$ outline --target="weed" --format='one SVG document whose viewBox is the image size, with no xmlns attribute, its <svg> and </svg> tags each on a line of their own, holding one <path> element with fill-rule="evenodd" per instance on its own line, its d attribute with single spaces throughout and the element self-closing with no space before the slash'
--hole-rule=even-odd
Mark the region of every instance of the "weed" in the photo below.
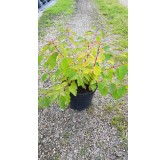
<svg viewBox="0 0 166 160">
<path fill-rule="evenodd" d="M 84 146 L 82 149 L 81 147 L 80 153 L 81 157 L 85 155 L 86 150 Z"/>
<path fill-rule="evenodd" d="M 109 104 L 106 104 L 108 105 L 104 106 L 105 111 L 110 112 L 108 113 L 115 112 L 119 111 L 119 109 L 117 106 L 113 106 Z"/>
<path fill-rule="evenodd" d="M 66 139 L 70 137 L 70 133 L 69 132 L 66 132 L 63 134 L 63 138 Z"/>
<path fill-rule="evenodd" d="M 94 107 L 89 107 L 87 111 L 88 115 L 94 115 Z"/>
<path fill-rule="evenodd" d="M 123 50 L 127 48 L 128 46 L 128 40 L 124 37 L 119 37 L 117 41 L 113 42 L 113 45 L 117 47 L 115 48 L 118 50 Z"/>
<path fill-rule="evenodd" d="M 121 112 L 118 112 L 117 115 L 114 115 L 111 121 L 111 124 L 117 128 L 118 132 L 122 139 L 123 138 L 124 140 L 124 136 L 122 136 L 126 133 L 127 129 L 127 122 L 124 116 Z"/>
<path fill-rule="evenodd" d="M 69 141 L 65 140 L 66 139 L 61 139 L 60 144 L 62 146 L 64 146 L 69 145 Z"/>
<path fill-rule="evenodd" d="M 53 160 L 60 160 L 60 155 L 58 153 L 55 155 L 55 159 Z"/>
<path fill-rule="evenodd" d="M 107 105 L 103 108 L 108 112 L 112 112 L 114 108 L 113 107 L 112 105 Z"/>
<path fill-rule="evenodd" d="M 128 143 L 127 142 L 127 133 L 128 123 L 122 111 L 120 106 L 116 104 L 115 105 L 111 105 L 109 104 L 105 106 L 104 109 L 104 110 L 110 114 L 110 113 L 112 114 L 112 118 L 110 120 L 110 124 L 115 127 L 117 128 L 118 134 L 121 138 L 124 144 Z"/>
</svg>

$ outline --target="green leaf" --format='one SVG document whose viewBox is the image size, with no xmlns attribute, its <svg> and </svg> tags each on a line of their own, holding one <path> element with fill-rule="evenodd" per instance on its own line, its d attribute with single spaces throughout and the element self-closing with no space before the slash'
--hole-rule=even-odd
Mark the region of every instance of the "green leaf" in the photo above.
<svg viewBox="0 0 166 160">
<path fill-rule="evenodd" d="M 63 89 L 64 88 L 63 84 L 55 84 L 53 87 L 53 88 L 55 91 L 59 91 Z"/>
<path fill-rule="evenodd" d="M 112 54 L 111 53 L 107 54 L 105 53 L 104 55 L 106 60 L 110 60 L 112 56 Z"/>
<path fill-rule="evenodd" d="M 98 83 L 98 87 L 102 89 L 107 86 L 107 85 L 106 81 L 103 81 Z"/>
<path fill-rule="evenodd" d="M 106 96 L 108 93 L 107 83 L 104 81 L 102 83 L 101 81 L 98 85 L 99 91 L 102 96 Z"/>
<path fill-rule="evenodd" d="M 90 86 L 90 90 L 94 91 L 97 87 L 97 85 L 95 84 L 90 84 L 89 88 Z"/>
<path fill-rule="evenodd" d="M 44 57 L 43 55 L 39 55 L 38 58 L 38 64 L 39 66 L 42 61 Z"/>
<path fill-rule="evenodd" d="M 70 86 L 68 88 L 71 93 L 75 96 L 76 96 L 77 92 L 77 86 L 75 82 L 72 82 Z"/>
<path fill-rule="evenodd" d="M 45 107 L 49 107 L 50 103 L 50 99 L 47 97 L 44 98 L 44 103 Z"/>
<path fill-rule="evenodd" d="M 110 80 L 112 79 L 113 75 L 113 69 L 108 69 L 106 74 L 106 78 Z"/>
<path fill-rule="evenodd" d="M 117 90 L 112 93 L 112 97 L 117 100 L 118 98 L 119 100 L 119 97 L 117 91 Z"/>
<path fill-rule="evenodd" d="M 87 74 L 84 75 L 84 76 L 88 82 L 90 80 L 90 76 Z"/>
<path fill-rule="evenodd" d="M 55 46 L 51 45 L 49 47 L 50 52 L 53 52 L 55 50 Z"/>
<path fill-rule="evenodd" d="M 110 92 L 113 98 L 118 99 L 125 95 L 127 91 L 127 90 L 126 86 L 122 86 L 118 88 L 117 88 L 115 84 L 111 83 L 110 86 Z"/>
<path fill-rule="evenodd" d="M 127 73 L 128 71 L 128 70 L 127 66 L 120 66 L 116 71 L 117 79 L 118 77 L 119 81 L 122 81 Z"/>
<path fill-rule="evenodd" d="M 55 77 L 58 78 L 59 78 L 59 77 L 61 74 L 61 70 L 59 69 L 57 69 L 55 73 Z"/>
<path fill-rule="evenodd" d="M 55 65 L 56 67 L 56 60 L 58 53 L 56 52 L 52 54 L 45 63 L 44 66 L 44 67 L 48 67 L 49 66 L 51 70 L 54 69 Z"/>
<path fill-rule="evenodd" d="M 106 96 L 108 94 L 108 90 L 107 87 L 105 87 L 102 89 L 99 88 L 100 93 L 102 96 Z"/>
<path fill-rule="evenodd" d="M 125 86 L 122 86 L 117 89 L 118 98 L 120 98 L 126 94 L 127 90 Z"/>
<path fill-rule="evenodd" d="M 113 83 L 111 83 L 110 86 L 109 90 L 111 94 L 114 99 L 118 99 L 117 89 L 115 84 Z"/>
<path fill-rule="evenodd" d="M 108 51 L 110 47 L 111 46 L 104 46 L 103 50 L 104 48 L 104 51 Z"/>
<path fill-rule="evenodd" d="M 44 73 L 46 74 L 43 74 L 42 79 L 42 81 L 45 81 L 47 79 L 48 75 L 48 73 Z"/>
<path fill-rule="evenodd" d="M 66 90 L 65 97 L 66 100 L 65 103 L 66 106 L 69 105 L 70 101 L 70 92 L 67 92 Z"/>
<path fill-rule="evenodd" d="M 58 100 L 58 101 L 60 108 L 64 110 L 66 107 L 65 100 L 66 100 L 65 96 L 60 96 Z"/>
<path fill-rule="evenodd" d="M 76 72 L 70 69 L 66 70 L 68 71 L 66 74 L 67 77 L 69 77 L 69 80 L 75 80 L 72 78 L 76 78 L 75 77 Z"/>
<path fill-rule="evenodd" d="M 68 84 L 68 82 L 65 81 L 60 84 L 64 87 L 66 87 Z"/>
<path fill-rule="evenodd" d="M 64 58 L 63 60 L 62 58 L 61 65 L 60 63 L 62 70 L 66 73 L 70 72 L 69 71 L 69 67 L 71 62 L 72 64 L 73 60 L 74 59 L 68 58 Z"/>
<path fill-rule="evenodd" d="M 90 85 L 96 84 L 96 81 L 94 80 L 93 79 L 90 83 Z"/>
<path fill-rule="evenodd" d="M 38 106 L 39 108 L 43 108 L 44 107 L 43 104 L 43 97 L 39 97 L 38 100 Z"/>
<path fill-rule="evenodd" d="M 50 101 L 52 104 L 55 103 L 56 98 L 57 100 L 58 94 L 59 93 L 55 93 L 50 96 Z"/>
<path fill-rule="evenodd" d="M 69 80 L 77 80 L 78 76 L 78 75 L 74 73 L 73 75 L 70 75 Z"/>
<path fill-rule="evenodd" d="M 115 91 L 116 93 L 116 86 L 113 82 L 112 84 L 111 82 L 109 90 L 112 95 Z"/>
</svg>

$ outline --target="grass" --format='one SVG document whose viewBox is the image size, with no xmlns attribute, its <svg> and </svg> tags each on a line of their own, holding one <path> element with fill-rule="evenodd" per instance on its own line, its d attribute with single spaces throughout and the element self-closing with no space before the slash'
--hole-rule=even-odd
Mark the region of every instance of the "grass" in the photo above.
<svg viewBox="0 0 166 160">
<path fill-rule="evenodd" d="M 39 35 L 42 35 L 44 29 L 50 27 L 54 24 L 53 21 L 54 23 L 54 18 L 57 16 L 66 15 L 70 15 L 74 12 L 75 4 L 75 0 L 57 0 L 56 4 L 49 8 L 45 10 L 43 14 L 40 18 L 38 22 L 38 31 Z"/>
<path fill-rule="evenodd" d="M 81 157 L 85 155 L 86 152 L 86 148 L 84 146 L 82 149 L 81 147 L 80 153 Z"/>
<path fill-rule="evenodd" d="M 66 132 L 63 134 L 63 138 L 66 139 L 70 137 L 70 133 L 69 132 Z"/>
<path fill-rule="evenodd" d="M 128 9 L 122 5 L 120 4 L 119 4 L 118 0 L 94 0 L 97 4 L 102 14 L 107 18 L 108 22 L 108 23 L 112 25 L 112 33 L 115 34 L 119 34 L 118 39 L 115 43 L 115 46 L 116 44 L 118 48 L 116 49 L 121 50 L 128 48 Z"/>
<path fill-rule="evenodd" d="M 127 136 L 128 122 L 122 112 L 121 108 L 119 106 L 115 105 L 116 106 L 106 105 L 104 108 L 106 112 L 110 113 L 114 114 L 113 115 L 111 119 L 110 124 L 117 128 L 118 133 L 122 140 L 126 143 L 127 141 Z"/>
<path fill-rule="evenodd" d="M 56 153 L 55 159 L 53 160 L 60 160 L 60 154 Z"/>
</svg>

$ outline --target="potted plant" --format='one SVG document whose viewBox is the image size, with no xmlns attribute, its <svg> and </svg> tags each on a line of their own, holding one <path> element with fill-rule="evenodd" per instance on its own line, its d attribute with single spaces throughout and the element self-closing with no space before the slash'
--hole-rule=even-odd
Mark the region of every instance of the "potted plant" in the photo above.
<svg viewBox="0 0 166 160">
<path fill-rule="evenodd" d="M 116 99 L 122 97 L 127 91 L 127 86 L 124 82 L 125 75 L 127 74 L 127 61 L 117 61 L 117 56 L 113 54 L 111 50 L 109 45 L 103 41 L 105 36 L 104 32 L 100 31 L 88 31 L 82 36 L 77 37 L 75 33 L 68 28 L 67 31 L 62 33 L 58 37 L 53 40 L 49 41 L 39 52 L 38 60 L 39 66 L 39 75 L 41 75 L 40 79 L 44 82 L 51 83 L 48 87 L 44 89 L 39 89 L 39 107 L 47 107 L 55 103 L 56 99 L 61 108 L 64 110 L 67 106 L 78 110 L 82 110 L 90 106 L 94 93 L 97 88 L 102 96 L 107 96 L 105 95 L 110 94 Z M 122 57 L 128 57 L 123 55 Z"/>
</svg>

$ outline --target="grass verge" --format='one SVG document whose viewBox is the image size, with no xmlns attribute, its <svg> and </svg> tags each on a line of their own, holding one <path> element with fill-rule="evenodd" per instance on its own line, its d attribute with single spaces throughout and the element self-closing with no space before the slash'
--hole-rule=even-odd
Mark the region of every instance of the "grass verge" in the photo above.
<svg viewBox="0 0 166 160">
<path fill-rule="evenodd" d="M 104 108 L 106 112 L 111 113 L 113 115 L 111 119 L 110 124 L 115 127 L 116 127 L 119 135 L 125 144 L 126 142 L 127 144 L 127 139 L 128 139 L 127 135 L 128 129 L 128 118 L 127 120 L 123 113 L 120 107 L 119 106 L 119 105 L 116 106 L 106 105 Z"/>
<path fill-rule="evenodd" d="M 75 4 L 75 0 L 57 0 L 56 4 L 45 10 L 43 14 L 40 18 L 38 22 L 38 34 L 41 35 L 42 35 L 43 32 L 45 28 L 47 28 L 53 25 L 53 21 L 56 16 L 66 15 L 70 15 L 74 12 Z"/>
<path fill-rule="evenodd" d="M 128 48 L 128 9 L 124 6 L 119 3 L 118 0 L 94 0 L 97 4 L 99 8 L 99 9 L 103 15 L 107 18 L 108 22 L 108 23 L 112 25 L 112 32 L 113 34 L 117 34 L 119 35 L 117 41 L 113 44 L 117 45 L 118 48 L 116 49 L 121 50 Z"/>
</svg>

